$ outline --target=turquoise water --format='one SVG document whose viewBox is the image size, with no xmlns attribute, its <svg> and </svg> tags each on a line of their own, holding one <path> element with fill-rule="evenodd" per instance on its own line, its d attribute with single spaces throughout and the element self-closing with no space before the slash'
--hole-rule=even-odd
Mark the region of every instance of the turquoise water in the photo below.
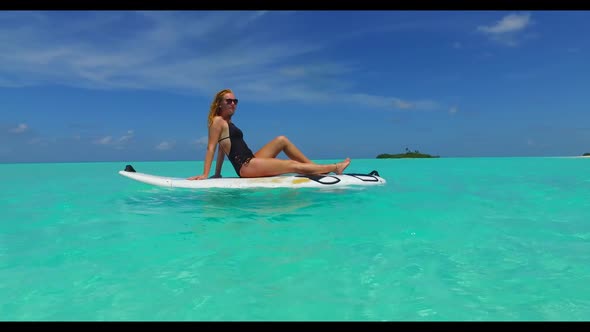
<svg viewBox="0 0 590 332">
<path fill-rule="evenodd" d="M 117 174 L 128 163 L 0 164 L 0 320 L 331 320 L 360 321 L 589 320 L 590 312 L 590 158 L 443 158 L 439 159 L 376 159 L 354 160 L 347 171 L 364 173 L 376 169 L 388 182 L 385 186 L 351 190 L 284 189 L 192 191 L 157 188 L 132 181 Z M 202 172 L 202 162 L 132 162 L 139 172 L 186 177 Z M 234 176 L 231 165 L 225 163 L 224 176 Z"/>
</svg>

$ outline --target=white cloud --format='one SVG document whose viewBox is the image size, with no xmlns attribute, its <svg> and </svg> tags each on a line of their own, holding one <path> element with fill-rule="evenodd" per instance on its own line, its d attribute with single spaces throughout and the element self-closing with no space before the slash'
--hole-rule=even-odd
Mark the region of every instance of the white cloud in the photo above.
<svg viewBox="0 0 590 332">
<path fill-rule="evenodd" d="M 124 143 L 129 141 L 133 138 L 134 134 L 134 131 L 132 130 L 128 130 L 126 135 L 121 136 L 118 140 L 119 143 Z"/>
<path fill-rule="evenodd" d="M 515 14 L 509 14 L 498 21 L 495 25 L 489 26 L 479 26 L 478 30 L 488 33 L 493 34 L 500 34 L 512 32 L 519 31 L 525 28 L 529 24 L 530 20 L 530 14 L 525 14 L 521 15 Z"/>
<path fill-rule="evenodd" d="M 231 11 L 207 13 L 159 12 L 139 12 L 115 15 L 85 14 L 86 22 L 73 21 L 66 24 L 57 22 L 57 18 L 47 14 L 44 20 L 29 21 L 23 20 L 7 27 L 0 25 L 0 69 L 0 73 L 7 72 L 18 74 L 19 82 L 3 77 L 1 85 L 32 85 L 42 82 L 50 81 L 90 88 L 112 88 L 194 90 L 209 95 L 211 85 L 225 86 L 222 77 L 241 77 L 245 82 L 250 74 L 294 56 L 312 52 L 322 47 L 305 41 L 283 40 L 272 42 L 258 40 L 252 35 L 247 34 L 241 35 L 241 30 L 236 30 L 228 44 L 224 39 L 208 37 L 227 33 L 227 28 L 241 19 L 245 13 Z M 126 34 L 109 31 L 132 19 L 143 29 L 130 30 Z M 263 13 L 252 13 L 252 21 L 263 17 Z M 87 34 L 91 34 L 93 38 L 82 38 Z"/>
<path fill-rule="evenodd" d="M 95 144 L 103 145 L 107 145 L 111 143 L 112 141 L 112 136 L 105 136 L 107 137 L 103 137 L 94 141 Z"/>
<path fill-rule="evenodd" d="M 268 11 L 254 11 L 254 12 L 246 16 L 242 19 L 235 23 L 238 28 L 244 28 L 245 26 L 250 24 L 257 20 L 261 19 L 262 17 L 268 13 Z"/>
<path fill-rule="evenodd" d="M 16 127 L 10 130 L 10 132 L 18 134 L 26 132 L 29 128 L 27 124 L 23 123 L 21 123 Z"/>
<path fill-rule="evenodd" d="M 393 104 L 395 108 L 405 110 L 436 110 L 440 108 L 439 104 L 433 101 L 429 100 L 420 100 L 412 101 L 402 100 L 398 98 L 393 98 Z"/>
<path fill-rule="evenodd" d="M 449 113 L 452 115 L 456 114 L 459 111 L 457 106 L 453 106 L 449 109 Z"/>
<path fill-rule="evenodd" d="M 284 76 L 290 78 L 302 78 L 307 79 L 315 77 L 335 76 L 339 76 L 343 74 L 350 73 L 358 70 L 355 65 L 349 64 L 323 63 L 316 63 L 318 64 L 292 65 L 283 67 L 279 69 L 279 73 Z"/>
<path fill-rule="evenodd" d="M 208 142 L 208 136 L 203 136 L 191 142 L 199 148 L 206 146 Z"/>
<path fill-rule="evenodd" d="M 164 141 L 163 141 L 154 147 L 156 148 L 154 149 L 162 151 L 166 150 L 170 150 L 174 146 L 174 142 Z"/>
<path fill-rule="evenodd" d="M 134 136 L 134 130 L 127 130 L 126 134 L 123 135 L 118 138 L 115 138 L 111 135 L 100 138 L 94 141 L 95 144 L 102 145 L 108 145 L 120 150 L 125 148 L 132 140 Z M 73 139 L 80 140 L 80 136 L 76 135 Z"/>
<path fill-rule="evenodd" d="M 401 109 L 410 109 L 414 107 L 414 105 L 410 102 L 409 102 L 396 98 L 395 97 L 393 101 L 394 107 Z"/>
<path fill-rule="evenodd" d="M 247 94 L 252 100 L 263 101 L 333 102 L 353 103 L 363 107 L 397 108 L 411 110 L 435 107 L 436 103 L 428 101 L 409 101 L 393 96 L 371 96 L 352 89 L 353 82 L 345 76 L 366 70 L 357 64 L 336 62 L 325 63 L 303 59 L 340 42 L 346 42 L 348 37 L 326 39 L 301 37 L 267 29 L 262 33 L 252 33 L 252 26 L 264 24 L 267 17 L 285 12 L 194 11 L 98 12 L 89 11 L 73 15 L 60 12 L 0 13 L 0 86 L 29 86 L 51 82 L 78 87 L 98 89 L 148 89 L 194 93 L 210 97 L 216 90 L 212 87 L 232 87 L 236 93 Z M 420 28 L 425 22 L 402 23 L 363 30 L 360 34 L 378 31 L 392 31 Z M 131 140 L 131 134 L 120 137 L 120 142 Z M 340 98 L 326 97 L 335 95 L 338 90 Z M 297 59 L 298 64 L 292 66 L 293 59 Z"/>
<path fill-rule="evenodd" d="M 527 14 L 509 14 L 504 17 L 493 25 L 485 26 L 477 26 L 477 31 L 487 34 L 490 39 L 499 43 L 510 46 L 517 46 L 519 43 L 518 34 L 520 33 L 532 23 L 530 14 L 526 13 Z"/>
</svg>

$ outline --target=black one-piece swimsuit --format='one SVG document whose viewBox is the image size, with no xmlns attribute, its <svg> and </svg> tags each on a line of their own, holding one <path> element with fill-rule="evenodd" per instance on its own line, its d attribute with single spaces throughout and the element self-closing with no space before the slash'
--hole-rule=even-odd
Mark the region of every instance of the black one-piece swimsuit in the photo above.
<svg viewBox="0 0 590 332">
<path fill-rule="evenodd" d="M 247 145 L 243 138 L 243 132 L 236 126 L 232 123 L 229 123 L 229 136 L 223 138 L 218 141 L 218 143 L 225 139 L 230 139 L 231 144 L 231 148 L 229 154 L 224 151 L 228 157 L 234 168 L 238 176 L 240 176 L 240 171 L 241 167 L 249 162 L 251 158 L 255 157 L 254 155 Z"/>
</svg>

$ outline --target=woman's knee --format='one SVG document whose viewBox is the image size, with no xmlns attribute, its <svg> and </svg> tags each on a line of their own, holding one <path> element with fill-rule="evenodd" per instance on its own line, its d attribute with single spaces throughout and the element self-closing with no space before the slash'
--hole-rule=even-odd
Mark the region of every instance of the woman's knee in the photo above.
<svg viewBox="0 0 590 332">
<path fill-rule="evenodd" d="M 289 141 L 287 137 L 283 135 L 279 135 L 281 136 L 278 136 L 274 139 L 280 143 L 285 145 L 289 143 Z"/>
</svg>

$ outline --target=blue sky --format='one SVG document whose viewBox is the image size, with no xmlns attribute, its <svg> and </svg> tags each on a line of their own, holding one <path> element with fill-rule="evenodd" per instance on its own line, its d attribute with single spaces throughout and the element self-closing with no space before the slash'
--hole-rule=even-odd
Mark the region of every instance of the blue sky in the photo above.
<svg viewBox="0 0 590 332">
<path fill-rule="evenodd" d="M 124 161 L 145 160 L 203 160 L 207 133 L 206 118 L 211 99 L 218 90 L 232 88 L 240 102 L 233 121 L 244 131 L 246 141 L 254 151 L 277 135 L 286 135 L 312 159 L 372 158 L 381 153 L 400 153 L 407 148 L 444 157 L 529 156 L 569 156 L 590 152 L 590 40 L 585 36 L 590 29 L 590 11 L 212 11 L 29 11 L 5 11 L 0 13 L 0 162 Z"/>
</svg>

